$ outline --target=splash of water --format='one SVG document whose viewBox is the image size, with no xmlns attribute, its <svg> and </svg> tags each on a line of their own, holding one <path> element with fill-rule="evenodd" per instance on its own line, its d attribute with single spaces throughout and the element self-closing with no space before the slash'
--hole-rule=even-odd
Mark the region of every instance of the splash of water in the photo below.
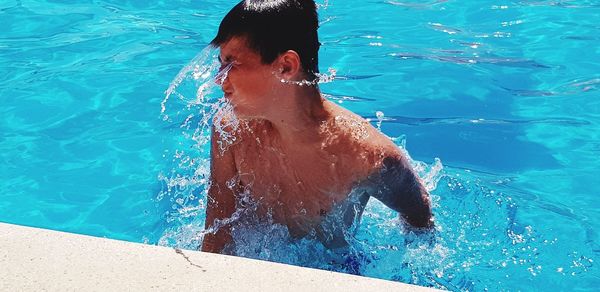
<svg viewBox="0 0 600 292">
<path fill-rule="evenodd" d="M 314 86 L 318 84 L 329 83 L 335 80 L 337 75 L 337 71 L 333 68 L 329 68 L 328 70 L 328 74 L 324 73 L 316 73 L 316 78 L 312 80 L 303 80 L 295 81 L 283 79 L 280 79 L 280 82 L 293 85 L 302 86 Z"/>
<path fill-rule="evenodd" d="M 167 108 L 167 104 L 172 95 L 176 95 L 183 103 L 186 107 L 190 107 L 196 104 L 201 104 L 208 96 L 214 86 L 214 82 L 210 82 L 213 77 L 213 73 L 220 66 L 216 59 L 216 50 L 209 46 L 204 49 L 185 66 L 180 71 L 171 83 L 165 92 L 165 96 L 161 104 L 161 114 L 164 120 L 168 120 Z"/>
<path fill-rule="evenodd" d="M 465 257 L 467 246 L 484 250 L 494 242 L 505 240 L 502 236 L 482 241 L 474 236 L 472 230 L 483 232 L 498 226 L 488 227 L 480 218 L 466 220 L 461 224 L 472 227 L 469 231 L 463 226 L 456 226 L 446 218 L 452 214 L 441 212 L 461 200 L 456 185 L 474 186 L 469 182 L 454 181 L 450 183 L 441 160 L 437 159 L 431 164 L 413 160 L 406 149 L 406 136 L 391 138 L 410 160 L 415 170 L 432 196 L 432 202 L 438 221 L 436 233 L 425 237 L 400 228 L 402 224 L 396 213 L 388 209 L 376 200 L 370 200 L 362 221 L 356 221 L 344 236 L 351 246 L 334 250 L 326 249 L 318 240 L 314 232 L 300 239 L 294 239 L 285 225 L 275 223 L 272 218 L 258 218 L 252 207 L 249 188 L 241 195 L 246 198 L 244 208 L 240 208 L 229 218 L 211 223 L 208 229 L 204 229 L 206 199 L 210 173 L 207 147 L 210 140 L 209 129 L 213 126 L 220 136 L 219 149 L 222 153 L 237 140 L 231 129 L 238 129 L 243 123 L 235 117 L 232 106 L 216 90 L 215 79 L 224 79 L 227 75 L 227 68 L 219 72 L 215 61 L 216 51 L 206 49 L 184 67 L 170 85 L 161 104 L 161 115 L 182 132 L 172 157 L 176 166 L 167 174 L 159 176 L 165 187 L 156 200 L 162 202 L 168 202 L 168 210 L 165 214 L 168 226 L 158 244 L 181 248 L 198 249 L 205 235 L 228 223 L 234 226 L 232 233 L 234 244 L 229 246 L 229 252 L 237 255 L 298 265 L 366 275 L 378 275 L 379 270 L 402 264 L 405 268 L 392 273 L 396 279 L 433 286 L 440 288 L 468 287 L 442 280 L 457 274 L 456 269 L 474 269 L 481 260 L 473 257 Z M 508 228 L 504 237 L 516 240 L 515 245 L 526 245 L 534 235 Z M 508 199 L 483 193 L 474 193 L 475 201 L 493 202 Z M 479 208 L 470 216 L 495 216 L 499 218 L 507 217 L 506 212 L 490 213 Z M 383 124 L 388 120 L 382 112 L 376 112 L 377 127 L 380 131 Z M 521 263 L 532 269 L 531 273 L 540 273 L 533 258 Z M 335 120 L 356 130 L 358 135 L 362 133 L 361 127 L 345 120 Z M 508 252 L 506 262 L 523 255 Z M 336 78 L 333 72 L 324 82 L 330 82 Z M 430 275 L 430 280 L 425 281 L 422 275 Z M 437 190 L 441 181 L 444 191 Z M 494 224 L 507 223 L 496 219 Z M 449 185 L 455 188 L 448 191 Z"/>
<path fill-rule="evenodd" d="M 163 186 L 156 198 L 157 204 L 165 209 L 164 214 L 167 224 L 174 227 L 168 229 L 159 241 L 160 244 L 182 246 L 199 240 L 195 234 L 203 224 L 204 208 L 210 173 L 208 152 L 212 122 L 213 117 L 230 116 L 229 121 L 235 124 L 232 108 L 223 97 L 222 93 L 218 88 L 218 82 L 225 78 L 230 67 L 222 68 L 219 72 L 220 64 L 217 60 L 218 50 L 209 45 L 184 66 L 170 84 L 161 103 L 161 116 L 164 121 L 169 123 L 168 130 L 177 132 L 166 137 L 174 140 L 163 156 L 170 158 L 173 166 L 169 171 L 161 173 L 158 178 Z M 217 123 L 215 128 L 223 133 L 222 137 L 229 137 L 225 130 L 219 127 L 222 123 Z M 198 218 L 202 219 L 199 223 Z"/>
</svg>

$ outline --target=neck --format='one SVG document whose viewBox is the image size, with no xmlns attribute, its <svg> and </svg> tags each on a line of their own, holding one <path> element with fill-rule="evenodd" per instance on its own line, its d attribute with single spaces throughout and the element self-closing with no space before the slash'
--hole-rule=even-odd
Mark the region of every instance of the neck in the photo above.
<svg viewBox="0 0 600 292">
<path fill-rule="evenodd" d="M 278 98 L 278 105 L 275 112 L 269 114 L 266 118 L 272 125 L 281 140 L 282 147 L 289 147 L 316 142 L 320 139 L 319 132 L 319 127 L 321 123 L 329 118 L 330 114 L 326 108 L 325 100 L 321 96 L 319 89 L 315 86 L 297 86 L 291 85 L 294 86 L 279 96 L 284 98 Z"/>
</svg>

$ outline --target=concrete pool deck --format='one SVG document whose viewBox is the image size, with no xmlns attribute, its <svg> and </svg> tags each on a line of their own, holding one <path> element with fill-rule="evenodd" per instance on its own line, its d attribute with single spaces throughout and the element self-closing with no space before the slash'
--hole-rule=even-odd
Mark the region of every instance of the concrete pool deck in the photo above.
<svg viewBox="0 0 600 292">
<path fill-rule="evenodd" d="M 241 290 L 262 291 L 434 291 L 427 288 L 395 282 L 255 260 L 127 242 L 15 225 L 0 223 L 0 291 L 57 291 L 124 291 L 154 290 L 165 291 L 237 291 Z"/>
</svg>

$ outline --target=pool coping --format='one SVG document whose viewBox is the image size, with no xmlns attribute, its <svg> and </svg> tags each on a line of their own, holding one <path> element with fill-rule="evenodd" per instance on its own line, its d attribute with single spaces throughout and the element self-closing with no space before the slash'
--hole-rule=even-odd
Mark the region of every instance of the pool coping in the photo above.
<svg viewBox="0 0 600 292">
<path fill-rule="evenodd" d="M 396 282 L 269 262 L 229 256 L 136 243 L 2 223 L 0 222 L 0 282 L 0 291 L 65 290 L 105 291 L 142 290 L 179 291 L 183 290 L 202 291 L 214 290 L 221 291 L 238 291 L 242 289 L 253 291 L 433 291 L 433 289 Z"/>
</svg>

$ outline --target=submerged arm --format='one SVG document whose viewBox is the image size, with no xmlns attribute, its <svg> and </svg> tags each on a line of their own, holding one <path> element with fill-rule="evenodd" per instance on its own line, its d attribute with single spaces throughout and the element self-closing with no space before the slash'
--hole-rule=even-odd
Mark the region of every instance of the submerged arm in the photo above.
<svg viewBox="0 0 600 292">
<path fill-rule="evenodd" d="M 377 191 L 373 196 L 395 211 L 399 212 L 406 222 L 414 227 L 423 228 L 433 227 L 433 222 L 429 194 L 410 165 L 408 159 L 401 154 L 393 157 L 388 157 L 384 159 L 382 168 L 376 176 L 378 177 L 377 182 L 380 186 Z"/>
<path fill-rule="evenodd" d="M 223 224 L 225 220 L 231 217 L 235 210 L 236 205 L 235 192 L 237 187 L 227 184 L 227 181 L 235 177 L 236 170 L 232 151 L 227 151 L 221 152 L 218 143 L 220 138 L 213 126 L 211 140 L 211 151 L 210 184 L 208 193 L 205 226 L 205 230 L 209 231 L 204 237 L 202 245 L 202 251 L 216 253 L 221 253 L 226 244 L 231 243 L 230 224 Z"/>
</svg>

